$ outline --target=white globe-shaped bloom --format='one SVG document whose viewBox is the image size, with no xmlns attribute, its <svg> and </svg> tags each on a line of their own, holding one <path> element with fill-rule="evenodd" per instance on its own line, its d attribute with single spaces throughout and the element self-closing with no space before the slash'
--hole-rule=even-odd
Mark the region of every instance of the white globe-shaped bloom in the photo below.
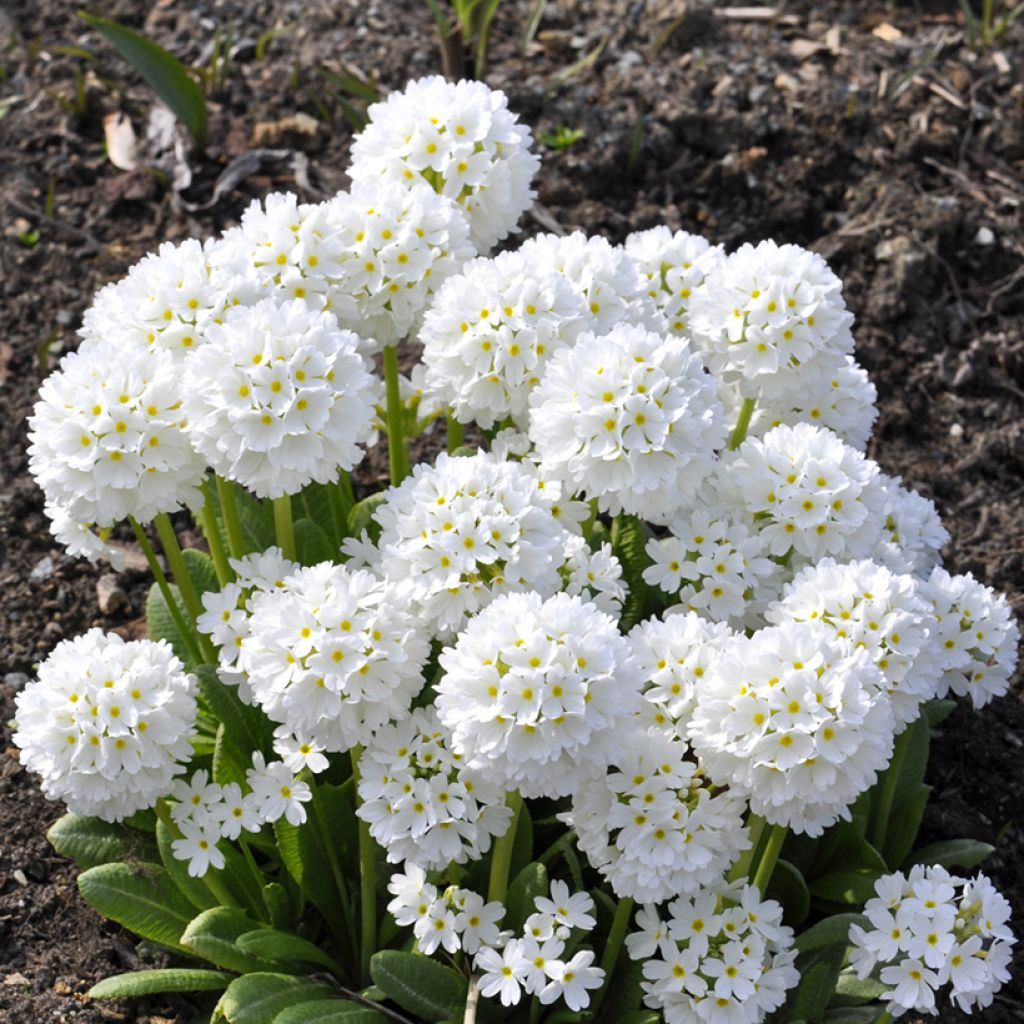
<svg viewBox="0 0 1024 1024">
<path fill-rule="evenodd" d="M 879 478 L 882 487 L 884 524 L 871 553 L 872 558 L 886 565 L 896 573 L 907 573 L 920 577 L 927 577 L 940 561 L 940 551 L 949 540 L 949 534 L 942 523 L 934 502 L 915 491 L 902 486 L 900 478 L 881 474 Z"/>
<path fill-rule="evenodd" d="M 622 247 L 613 246 L 602 236 L 587 237 L 581 230 L 566 236 L 542 234 L 525 241 L 518 251 L 535 275 L 557 274 L 565 279 L 582 303 L 585 329 L 598 334 L 606 334 L 619 324 L 641 324 L 656 332 L 663 330 L 662 319 L 654 299 L 649 296 L 646 280 Z"/>
<path fill-rule="evenodd" d="M 374 515 L 380 526 L 381 570 L 410 596 L 414 608 L 444 639 L 459 631 L 467 619 L 504 591 L 536 590 L 549 596 L 561 589 L 565 531 L 552 511 L 553 503 L 527 465 L 498 461 L 483 451 L 472 457 L 452 457 L 442 453 L 433 466 L 420 463 L 400 486 L 390 489 Z"/>
<path fill-rule="evenodd" d="M 641 679 L 627 642 L 618 631 L 614 619 L 579 598 L 560 593 L 545 601 L 536 593 L 502 595 L 472 619 L 453 645 L 443 651 L 439 660 L 443 671 L 436 703 L 441 722 L 452 732 L 451 748 L 471 768 L 485 773 L 496 785 L 519 790 L 524 797 L 563 797 L 576 789 L 582 780 L 603 771 L 618 749 L 624 730 L 629 730 L 639 703 Z"/>
<path fill-rule="evenodd" d="M 280 588 L 255 592 L 250 600 L 247 628 L 237 660 L 237 669 L 244 673 L 253 698 L 271 720 L 286 725 L 294 733 L 308 736 L 330 752 L 344 751 L 365 742 L 369 734 L 393 719 L 405 717 L 424 683 L 422 672 L 429 654 L 429 641 L 422 623 L 408 611 L 394 588 L 370 572 L 323 563 L 288 575 Z"/>
<path fill-rule="evenodd" d="M 353 142 L 349 177 L 355 182 L 374 181 L 382 177 L 406 186 L 425 182 L 460 205 L 469 223 L 473 242 L 479 252 L 486 252 L 517 229 L 518 220 L 536 196 L 530 185 L 541 161 L 531 150 L 532 132 L 508 108 L 506 94 L 475 81 L 450 83 L 438 75 L 411 81 L 406 88 L 369 107 L 367 126 Z"/>
<path fill-rule="evenodd" d="M 750 438 L 720 463 L 715 480 L 716 497 L 723 506 L 752 514 L 770 555 L 781 558 L 792 552 L 811 562 L 830 555 L 840 559 L 869 557 L 882 528 L 884 499 L 877 465 L 827 430 L 803 423 L 773 428 L 762 438 Z"/>
<path fill-rule="evenodd" d="M 633 628 L 628 637 L 634 655 L 645 683 L 638 723 L 641 729 L 675 727 L 685 739 L 686 726 L 696 704 L 698 692 L 711 666 L 734 632 L 724 623 L 710 622 L 694 612 L 666 616 L 664 620 L 653 619 L 642 622 Z"/>
<path fill-rule="evenodd" d="M 446 282 L 425 317 L 420 334 L 428 386 L 446 404 L 451 406 L 460 422 L 475 421 L 486 429 L 505 417 L 526 428 L 529 392 L 538 384 L 548 359 L 561 348 L 574 343 L 584 324 L 581 298 L 560 274 L 539 272 L 520 251 L 474 260 Z"/>
<path fill-rule="evenodd" d="M 841 565 L 829 558 L 802 570 L 786 588 L 783 598 L 768 609 L 765 617 L 770 623 L 799 622 L 821 622 L 841 647 L 866 649 L 884 678 L 898 729 L 917 719 L 921 703 L 934 697 L 941 674 L 930 635 L 937 627 L 928 601 L 921 596 L 919 582 L 907 575 L 898 575 L 868 559 Z"/>
<path fill-rule="evenodd" d="M 131 516 L 146 523 L 159 514 L 201 504 L 199 488 L 205 468 L 186 436 L 179 380 L 180 370 L 170 354 L 153 349 L 120 349 L 108 343 L 97 344 L 63 358 L 58 370 L 45 380 L 29 423 L 29 469 L 43 490 L 48 505 L 75 525 L 109 527 Z"/>
<path fill-rule="evenodd" d="M 747 801 L 725 790 L 713 795 L 709 783 L 695 762 L 689 758 L 685 741 L 659 730 L 635 733 L 625 739 L 606 775 L 584 780 L 573 794 L 571 824 L 577 831 L 579 847 L 620 898 L 656 903 L 719 883 L 741 852 L 749 846 L 748 832 L 742 823 Z"/>
<path fill-rule="evenodd" d="M 661 523 L 694 498 L 714 465 L 715 453 L 725 442 L 726 430 L 713 379 L 704 371 L 699 357 L 682 340 L 654 334 L 639 326 L 622 325 L 603 336 L 583 334 L 574 347 L 560 350 L 549 362 L 540 385 L 531 393 L 530 433 L 543 471 L 566 482 L 570 490 L 597 499 L 600 509 L 615 515 L 623 511 Z"/>
<path fill-rule="evenodd" d="M 222 316 L 227 303 L 227 297 L 212 275 L 211 258 L 215 243 L 190 239 L 179 243 L 166 242 L 132 267 L 124 278 L 101 289 L 84 315 L 80 333 L 82 350 L 104 343 L 115 344 L 124 359 L 132 349 L 158 349 L 167 351 L 180 361 L 203 342 L 206 328 Z"/>
<path fill-rule="evenodd" d="M 711 780 L 749 795 L 752 810 L 772 823 L 815 836 L 840 818 L 849 819 L 849 804 L 873 784 L 878 773 L 886 767 L 893 749 L 895 723 L 883 676 L 865 648 L 845 649 L 837 643 L 831 630 L 821 623 L 790 623 L 764 629 L 750 637 L 738 635 L 729 640 L 697 694 L 697 705 L 688 728 L 690 740 Z"/>
<path fill-rule="evenodd" d="M 43 792 L 49 800 L 63 799 L 72 813 L 119 821 L 149 806 L 172 790 L 174 779 L 192 755 L 191 741 L 196 715 L 196 679 L 187 673 L 168 643 L 145 640 L 125 642 L 121 637 L 94 629 L 74 639 L 61 642 L 40 666 L 38 678 L 17 696 L 14 741 L 20 748 L 23 766 L 41 776 Z"/>
<path fill-rule="evenodd" d="M 351 332 L 340 329 L 331 313 L 315 313 L 300 302 L 281 304 L 265 299 L 253 307 L 236 308 L 207 332 L 208 342 L 187 359 L 181 390 L 188 435 L 214 471 L 251 489 L 257 496 L 273 498 L 296 492 L 312 481 L 327 483 L 359 462 L 372 431 L 379 385 L 357 351 L 358 340 Z"/>
<path fill-rule="evenodd" d="M 782 908 L 775 900 L 764 900 L 756 887 L 737 884 L 712 888 L 670 902 L 664 921 L 655 905 L 645 905 L 636 917 L 641 929 L 625 938 L 631 959 L 644 961 L 642 986 L 645 1005 L 660 1012 L 666 1024 L 758 1024 L 786 1002 L 786 993 L 800 982 L 792 929 L 782 924 Z"/>
<path fill-rule="evenodd" d="M 408 719 L 384 726 L 369 740 L 360 761 L 358 817 L 369 823 L 371 835 L 387 852 L 389 862 L 414 864 L 428 870 L 440 870 L 451 864 L 477 860 L 489 850 L 492 839 L 503 835 L 511 824 L 512 810 L 504 805 L 505 791 L 492 783 L 483 773 L 470 771 L 450 748 L 450 737 L 433 707 L 416 709 Z"/>
<path fill-rule="evenodd" d="M 689 339 L 689 309 L 692 298 L 704 281 L 708 273 L 724 259 L 724 252 L 721 246 L 713 246 L 703 237 L 682 231 L 672 232 L 667 226 L 661 225 L 650 229 L 632 233 L 626 238 L 624 249 L 637 266 L 646 284 L 647 293 L 663 317 L 663 331 Z"/>
<path fill-rule="evenodd" d="M 690 306 L 691 332 L 704 351 L 711 371 L 731 381 L 741 377 L 749 386 L 782 371 L 791 371 L 823 351 L 844 356 L 853 349 L 852 318 L 842 298 L 842 283 L 819 255 L 795 245 L 764 241 L 755 246 L 746 244 L 726 258 L 708 274 Z"/>
<path fill-rule="evenodd" d="M 975 708 L 981 708 L 994 698 L 1005 694 L 1017 666 L 1020 630 L 1005 595 L 997 593 L 977 580 L 970 574 L 951 576 L 944 568 L 936 567 L 924 584 L 923 594 L 931 604 L 937 624 L 933 632 L 932 648 L 942 674 L 938 697 L 951 691 L 959 696 L 969 696 Z"/>
</svg>

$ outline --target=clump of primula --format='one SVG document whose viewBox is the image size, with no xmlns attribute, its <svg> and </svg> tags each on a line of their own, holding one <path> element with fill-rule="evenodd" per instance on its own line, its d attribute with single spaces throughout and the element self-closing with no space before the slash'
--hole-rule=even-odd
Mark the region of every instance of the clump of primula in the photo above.
<svg viewBox="0 0 1024 1024">
<path fill-rule="evenodd" d="M 50 799 L 62 799 L 73 813 L 119 822 L 171 792 L 175 778 L 192 756 L 191 740 L 196 716 L 196 679 L 185 670 L 168 643 L 143 640 L 125 642 L 121 637 L 94 629 L 74 639 L 62 641 L 39 667 L 38 678 L 17 696 L 14 741 L 20 747 L 23 766 L 40 775 L 44 793 Z"/>
<path fill-rule="evenodd" d="M 716 451 L 725 444 L 726 428 L 712 378 L 705 373 L 700 359 L 683 341 L 658 335 L 638 326 L 621 325 L 605 335 L 583 334 L 574 347 L 562 349 L 551 358 L 539 386 L 531 393 L 530 433 L 543 471 L 565 481 L 570 490 L 596 499 L 602 512 L 637 514 L 661 523 L 694 498 L 713 467 Z"/>
<path fill-rule="evenodd" d="M 367 128 L 354 140 L 349 177 L 358 184 L 383 178 L 405 185 L 424 182 L 459 204 L 469 223 L 473 244 L 483 254 L 518 228 L 519 219 L 536 196 L 530 185 L 541 161 L 531 150 L 532 134 L 508 108 L 505 94 L 474 81 L 448 82 L 439 75 L 412 81 L 403 92 L 393 92 L 385 101 L 369 106 Z"/>
<path fill-rule="evenodd" d="M 372 434 L 379 385 L 358 351 L 358 337 L 339 328 L 332 314 L 314 312 L 298 300 L 281 305 L 269 298 L 252 307 L 235 308 L 207 331 L 207 343 L 186 362 L 180 398 L 191 442 L 217 474 L 240 483 L 260 497 L 274 498 L 293 493 L 312 481 L 327 483 L 362 460 L 364 445 Z"/>
<path fill-rule="evenodd" d="M 967 1013 L 990 1006 L 994 996 L 1009 979 L 1009 969 L 1015 937 L 1009 927 L 1010 905 L 983 873 L 970 880 L 950 874 L 943 868 L 917 865 L 907 875 L 899 873 L 884 876 L 875 883 L 875 895 L 863 908 L 871 928 L 851 925 L 848 939 L 854 948 L 850 960 L 862 980 L 875 972 L 889 989 L 882 996 L 889 1001 L 886 1011 L 896 1018 L 909 1011 L 937 1014 L 936 995 L 948 985 L 948 998 Z"/>
</svg>

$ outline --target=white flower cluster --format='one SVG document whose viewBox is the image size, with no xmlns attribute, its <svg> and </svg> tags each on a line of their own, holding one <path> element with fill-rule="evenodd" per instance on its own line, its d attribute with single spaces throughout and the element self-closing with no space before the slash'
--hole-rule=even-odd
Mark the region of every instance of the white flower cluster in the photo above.
<svg viewBox="0 0 1024 1024">
<path fill-rule="evenodd" d="M 792 930 L 782 924 L 782 907 L 773 900 L 763 900 L 755 886 L 736 886 L 719 891 L 704 891 L 695 896 L 678 898 L 667 906 L 667 920 L 663 920 L 654 905 L 646 905 L 637 915 L 639 930 L 625 938 L 628 951 L 633 960 L 643 961 L 645 1004 L 663 1014 L 666 1024 L 756 1024 L 785 1003 L 786 992 L 798 983 Z"/>
<path fill-rule="evenodd" d="M 581 536 L 567 533 L 564 539 L 564 550 L 566 559 L 561 571 L 565 579 L 565 592 L 573 596 L 579 596 L 595 605 L 603 612 L 616 617 L 620 614 L 628 593 L 628 585 L 622 578 L 622 565 L 612 551 L 611 544 L 604 543 L 594 551 Z"/>
<path fill-rule="evenodd" d="M 450 83 L 438 75 L 411 82 L 404 91 L 392 93 L 385 101 L 369 106 L 367 128 L 354 140 L 349 175 L 358 184 L 383 178 L 404 184 L 426 183 L 458 204 L 464 212 L 477 250 L 484 253 L 517 229 L 518 220 L 536 197 L 530 184 L 541 162 L 531 150 L 531 131 L 508 110 L 505 94 L 474 81 Z"/>
<path fill-rule="evenodd" d="M 1010 905 L 983 873 L 970 880 L 950 874 L 942 867 L 917 865 L 906 875 L 898 873 L 881 877 L 875 884 L 876 895 L 863 908 L 870 926 L 850 925 L 849 940 L 853 947 L 850 960 L 862 980 L 875 972 L 889 988 L 882 996 L 889 1000 L 887 1011 L 896 1018 L 909 1011 L 937 1014 L 936 994 L 948 984 L 950 1000 L 967 1013 L 990 1006 L 995 993 L 1009 980 L 1009 968 L 1016 939 L 1009 927 Z"/>
<path fill-rule="evenodd" d="M 14 741 L 20 748 L 23 766 L 41 776 L 43 792 L 50 799 L 63 799 L 71 812 L 117 822 L 153 804 L 171 791 L 175 778 L 192 756 L 191 742 L 196 716 L 196 678 L 186 672 L 168 643 L 145 640 L 125 642 L 121 637 L 93 629 L 74 639 L 62 641 L 39 667 L 38 677 L 17 696 Z"/>
<path fill-rule="evenodd" d="M 579 598 L 560 593 L 545 601 L 536 593 L 502 595 L 472 619 L 451 648 L 444 649 L 439 660 L 444 673 L 436 688 L 439 719 L 452 732 L 451 749 L 464 760 L 468 768 L 481 771 L 495 784 L 516 789 L 525 797 L 569 795 L 586 776 L 604 771 L 639 705 L 641 678 L 628 644 L 612 618 Z"/>
<path fill-rule="evenodd" d="M 943 526 L 934 503 L 920 494 L 902 486 L 900 479 L 881 474 L 879 478 L 882 487 L 884 522 L 871 556 L 897 573 L 908 573 L 918 577 L 926 577 L 939 562 L 941 549 L 949 540 L 949 533 Z"/>
<path fill-rule="evenodd" d="M 610 885 L 617 896 L 648 903 L 657 903 L 719 883 L 743 849 L 749 848 L 748 832 L 742 823 L 747 801 L 727 791 L 714 792 L 683 741 L 659 730 L 635 733 L 624 740 L 606 776 L 582 782 L 574 793 L 570 820 L 577 832 L 579 848 Z"/>
<path fill-rule="evenodd" d="M 450 749 L 450 738 L 433 708 L 417 708 L 410 717 L 385 726 L 373 735 L 360 759 L 357 815 L 370 824 L 370 834 L 387 852 L 389 862 L 417 865 L 429 870 L 480 858 L 490 849 L 492 839 L 505 834 L 512 820 L 512 812 L 504 803 L 504 791 L 492 783 L 484 773 L 468 771 Z"/>
</svg>

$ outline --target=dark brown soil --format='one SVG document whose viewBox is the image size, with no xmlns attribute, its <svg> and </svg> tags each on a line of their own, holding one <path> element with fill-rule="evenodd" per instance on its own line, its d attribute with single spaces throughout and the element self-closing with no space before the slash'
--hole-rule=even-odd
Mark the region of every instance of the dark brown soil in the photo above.
<svg viewBox="0 0 1024 1024">
<path fill-rule="evenodd" d="M 909 3 L 793 0 L 772 19 L 734 18 L 697 0 L 560 0 L 548 3 L 536 38 L 524 51 L 522 37 L 533 2 L 506 0 L 495 20 L 488 81 L 508 91 L 513 106 L 542 135 L 564 126 L 587 134 L 567 152 L 547 151 L 539 186 L 542 211 L 526 220 L 529 233 L 554 220 L 620 241 L 630 230 L 664 222 L 732 245 L 769 236 L 817 248 L 843 278 L 858 322 L 858 354 L 879 388 L 881 415 L 872 452 L 885 469 L 936 499 L 952 535 L 946 563 L 1007 591 L 1018 613 L 1024 610 L 1024 243 L 1020 214 L 1024 197 L 1024 19 L 999 43 L 975 49 L 966 35 L 956 0 Z M 4 295 L 0 358 L 0 558 L 0 719 L 10 719 L 13 693 L 56 642 L 94 625 L 138 632 L 146 574 L 128 571 L 116 580 L 126 600 L 108 617 L 97 609 L 96 583 L 103 570 L 67 559 L 47 534 L 40 495 L 26 474 L 25 421 L 42 377 L 74 343 L 75 329 L 94 292 L 163 240 L 208 235 L 235 221 L 249 199 L 273 189 L 298 189 L 314 199 L 342 188 L 351 130 L 323 73 L 349 63 L 390 89 L 441 67 L 427 6 L 417 0 L 156 0 L 95 0 L 90 9 L 141 29 L 188 63 L 207 64 L 216 25 L 231 26 L 235 51 L 224 86 L 211 98 L 211 142 L 205 157 L 191 159 L 192 184 L 181 196 L 168 185 L 172 174 L 117 170 L 105 156 L 102 114 L 123 109 L 141 135 L 154 100 L 130 69 L 76 18 L 69 0 L 8 0 L 0 10 L 0 286 Z M 0 778 L 0 1020 L 8 1024 L 121 1020 L 184 1023 L 194 1015 L 190 1004 L 154 1001 L 150 1007 L 92 1005 L 81 995 L 95 980 L 132 965 L 132 946 L 79 900 L 71 866 L 54 856 L 42 834 L 57 813 L 18 765 L 5 728 Z M 1024 713 L 1017 691 L 978 714 L 962 707 L 941 729 L 929 775 L 935 792 L 925 823 L 927 839 L 972 836 L 998 845 L 986 866 L 1024 921 L 1024 777 L 1020 771 Z M 256 141 L 300 155 L 254 162 L 252 173 L 211 203 L 217 176 Z M 996 1024 L 1024 1020 L 1024 968 L 981 1018 Z M 314 137 L 279 132 L 273 124 L 301 110 L 318 121 Z M 604 41 L 599 59 L 561 85 L 555 77 Z M 282 29 L 258 59 L 256 43 L 273 28 Z M 88 48 L 94 61 L 61 47 Z M 944 1009 L 940 1021 L 968 1019 Z"/>
</svg>

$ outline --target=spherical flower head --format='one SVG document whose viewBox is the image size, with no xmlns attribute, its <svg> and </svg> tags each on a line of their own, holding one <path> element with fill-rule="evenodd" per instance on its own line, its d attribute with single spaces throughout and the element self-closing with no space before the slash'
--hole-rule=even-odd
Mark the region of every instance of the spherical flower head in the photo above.
<svg viewBox="0 0 1024 1024">
<path fill-rule="evenodd" d="M 357 351 L 358 339 L 350 332 L 339 328 L 332 314 L 311 312 L 303 303 L 294 301 L 281 305 L 268 298 L 252 307 L 236 307 L 208 331 L 208 342 L 187 360 L 181 389 L 188 433 L 195 447 L 219 475 L 240 483 L 263 499 L 296 493 L 310 482 L 327 483 L 359 462 L 372 431 L 379 385 Z"/>
<path fill-rule="evenodd" d="M 933 632 L 931 645 L 942 675 L 937 695 L 941 697 L 951 691 L 959 696 L 970 696 L 974 708 L 983 707 L 994 698 L 1005 694 L 1017 666 L 1020 631 L 1007 598 L 978 581 L 970 574 L 952 576 L 943 568 L 935 567 L 923 588 L 924 596 L 929 600 L 937 623 Z"/>
<path fill-rule="evenodd" d="M 452 647 L 444 649 L 439 660 L 444 673 L 438 685 L 437 709 L 441 721 L 452 733 L 451 749 L 465 759 L 468 768 L 480 770 L 497 785 L 517 789 L 526 797 L 562 797 L 572 792 L 583 779 L 605 769 L 638 706 L 641 679 L 627 643 L 612 618 L 579 598 L 559 593 L 545 602 L 537 593 L 502 595 L 473 618 Z"/>
<path fill-rule="evenodd" d="M 199 488 L 205 468 L 202 458 L 195 453 L 186 434 L 179 379 L 180 371 L 170 354 L 153 349 L 119 349 L 111 344 L 97 344 L 63 358 L 58 370 L 45 380 L 29 423 L 29 469 L 43 490 L 48 504 L 61 512 L 67 525 L 109 527 L 131 516 L 146 523 L 159 514 L 201 504 Z"/>
<path fill-rule="evenodd" d="M 440 722 L 434 707 L 415 709 L 408 719 L 384 726 L 369 741 L 360 760 L 357 816 L 369 823 L 371 836 L 386 850 L 389 862 L 415 864 L 429 870 L 439 870 L 454 862 L 460 864 L 479 859 L 490 847 L 492 839 L 505 834 L 511 822 L 511 811 L 504 803 L 505 793 L 482 773 L 466 769 L 462 759 L 450 750 L 450 735 Z"/>
<path fill-rule="evenodd" d="M 943 526 L 934 502 L 902 485 L 900 478 L 881 474 L 879 478 L 883 494 L 884 525 L 870 556 L 898 573 L 908 573 L 922 578 L 927 577 L 939 562 L 941 549 L 949 540 L 949 533 Z"/>
<path fill-rule="evenodd" d="M 472 457 L 451 457 L 443 453 L 432 467 L 421 462 L 401 485 L 388 491 L 374 516 L 382 528 L 379 543 L 382 571 L 408 594 L 417 612 L 444 638 L 455 634 L 467 620 L 503 591 L 533 589 L 550 595 L 561 589 L 560 568 L 565 559 L 564 530 L 553 513 L 553 503 L 527 465 L 498 461 L 483 451 Z"/>
<path fill-rule="evenodd" d="M 688 726 L 689 738 L 711 780 L 749 795 L 752 810 L 769 821 L 815 837 L 840 818 L 849 819 L 849 804 L 871 786 L 892 755 L 895 724 L 883 677 L 865 648 L 847 650 L 837 644 L 830 630 L 819 622 L 805 622 L 765 628 L 751 636 L 737 635 L 728 640 L 697 694 L 696 709 Z"/>
<path fill-rule="evenodd" d="M 726 429 L 714 382 L 705 372 L 700 359 L 682 340 L 660 336 L 641 327 L 622 324 L 605 335 L 583 334 L 574 347 L 562 349 L 551 358 L 540 384 L 531 394 L 530 435 L 544 471 L 565 480 L 570 490 L 597 499 L 600 509 L 615 515 L 624 512 L 663 522 L 694 498 L 714 465 L 714 452 L 725 444 Z"/>
<path fill-rule="evenodd" d="M 717 375 L 757 384 L 776 373 L 792 371 L 820 352 L 846 356 L 853 348 L 851 329 L 853 318 L 842 299 L 842 283 L 819 255 L 795 245 L 764 241 L 755 246 L 747 243 L 726 258 L 708 274 L 690 306 L 692 330 L 706 356 L 710 369 Z"/>
<path fill-rule="evenodd" d="M 131 350 L 163 350 L 179 361 L 204 342 L 206 328 L 222 316 L 227 303 L 227 297 L 213 276 L 211 258 L 214 243 L 191 239 L 178 243 L 166 242 L 131 268 L 124 278 L 101 289 L 84 315 L 80 333 L 82 350 L 111 342 L 117 347 L 120 362 Z"/>
<path fill-rule="evenodd" d="M 726 624 L 711 622 L 692 611 L 644 621 L 633 628 L 628 638 L 644 681 L 643 700 L 637 722 L 641 730 L 655 727 L 659 729 L 674 728 L 685 738 L 687 723 L 696 705 L 697 696 L 712 664 L 722 651 L 733 632 Z"/>
<path fill-rule="evenodd" d="M 558 274 L 569 284 L 581 303 L 585 329 L 596 334 L 606 334 L 619 323 L 641 324 L 649 329 L 661 332 L 665 328 L 655 302 L 648 294 L 647 282 L 623 248 L 614 246 L 601 236 L 589 237 L 579 231 L 566 236 L 542 234 L 525 241 L 518 251 L 535 275 Z"/>
<path fill-rule="evenodd" d="M 366 740 L 367 735 L 392 719 L 405 717 L 423 684 L 422 672 L 430 651 L 423 624 L 409 613 L 394 587 L 369 572 L 324 563 L 297 571 L 285 579 L 281 587 L 256 593 L 249 602 L 248 632 L 241 644 L 236 667 L 244 673 L 253 698 L 270 719 L 311 738 L 329 752 L 345 751 Z"/>
<path fill-rule="evenodd" d="M 740 853 L 750 845 L 747 830 L 742 823 L 747 801 L 724 790 L 713 796 L 709 782 L 691 758 L 686 743 L 667 731 L 638 731 L 625 739 L 606 775 L 584 780 L 573 794 L 571 821 L 577 832 L 579 846 L 619 898 L 656 903 L 721 882 Z"/>
<path fill-rule="evenodd" d="M 633 960 L 642 960 L 644 1004 L 664 1014 L 665 1021 L 681 1024 L 757 1024 L 784 1004 L 787 991 L 796 986 L 801 977 L 794 965 L 796 954 L 792 930 L 782 924 L 782 908 L 775 900 L 762 900 L 755 886 L 723 886 L 678 898 L 667 906 L 667 920 L 662 920 L 654 906 L 646 905 L 637 917 L 642 929 L 627 937 L 627 948 Z"/>
<path fill-rule="evenodd" d="M 528 398 L 531 390 L 538 384 L 545 365 L 556 351 L 575 342 L 584 324 L 583 300 L 562 275 L 552 270 L 539 271 L 521 251 L 474 260 L 444 284 L 427 313 L 420 332 L 428 385 L 444 403 L 451 406 L 460 422 L 475 421 L 486 429 L 507 417 L 524 429 L 528 418 Z"/>
<path fill-rule="evenodd" d="M 353 142 L 349 177 L 355 182 L 374 181 L 382 177 L 408 187 L 423 182 L 460 205 L 469 223 L 473 244 L 483 254 L 517 229 L 517 222 L 536 196 L 530 185 L 541 161 L 531 150 L 531 131 L 509 110 L 506 94 L 475 81 L 449 82 L 437 75 L 411 81 L 404 91 L 390 94 L 385 101 L 369 106 L 367 126 Z"/>
<path fill-rule="evenodd" d="M 921 596 L 919 583 L 909 575 L 898 575 L 868 559 L 840 565 L 831 559 L 824 559 L 816 565 L 804 568 L 786 588 L 783 598 L 766 611 L 768 622 L 819 622 L 826 626 L 834 641 L 846 649 L 865 648 L 882 674 L 898 728 L 909 724 L 917 718 L 921 703 L 934 697 L 941 674 L 930 635 L 937 626 L 929 602 Z"/>
<path fill-rule="evenodd" d="M 49 800 L 63 799 L 71 812 L 117 822 L 151 805 L 171 791 L 175 777 L 192 755 L 191 741 L 196 715 L 196 679 L 186 672 L 168 643 L 145 640 L 126 642 L 118 636 L 93 629 L 74 639 L 61 642 L 40 666 L 38 678 L 17 696 L 14 741 L 20 748 L 23 766 L 41 776 L 43 792 Z"/>
<path fill-rule="evenodd" d="M 882 526 L 884 501 L 877 465 L 827 430 L 802 423 L 795 426 L 778 426 L 761 438 L 748 438 L 739 448 L 721 461 L 714 481 L 716 497 L 725 508 L 738 509 L 753 517 L 772 557 L 784 558 L 791 552 L 809 562 L 829 555 L 841 559 L 869 557 Z"/>
<path fill-rule="evenodd" d="M 703 283 L 706 277 L 725 258 L 722 246 L 713 246 L 703 237 L 682 231 L 672 232 L 667 226 L 661 225 L 650 229 L 631 233 L 626 239 L 624 247 L 627 254 L 635 263 L 644 281 L 648 295 L 660 312 L 665 333 L 689 339 L 689 309 L 692 298 Z"/>
</svg>

